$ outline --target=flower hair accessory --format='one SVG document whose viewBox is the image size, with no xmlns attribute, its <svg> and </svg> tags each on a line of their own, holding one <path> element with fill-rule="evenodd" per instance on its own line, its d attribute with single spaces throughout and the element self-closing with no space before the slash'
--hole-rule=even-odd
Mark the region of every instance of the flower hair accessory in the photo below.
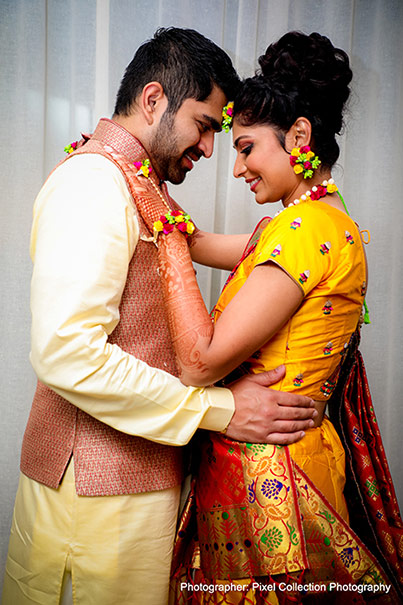
<svg viewBox="0 0 403 605">
<path fill-rule="evenodd" d="M 136 161 L 135 160 L 134 165 L 138 170 L 136 176 L 145 176 L 147 179 L 152 171 L 152 169 L 151 164 L 149 159 L 146 159 L 142 161 Z"/>
<path fill-rule="evenodd" d="M 234 102 L 230 101 L 227 105 L 223 107 L 222 114 L 222 127 L 225 132 L 229 132 L 233 117 L 233 112 Z"/>
<path fill-rule="evenodd" d="M 159 220 L 155 221 L 153 225 L 154 233 L 154 237 L 157 237 L 158 233 L 162 232 L 165 234 L 171 233 L 175 227 L 187 237 L 193 233 L 195 229 L 195 225 L 191 220 L 189 215 L 179 211 L 173 211 L 159 217 Z"/>
<path fill-rule="evenodd" d="M 75 151 L 78 145 L 78 141 L 75 141 L 64 147 L 64 152 L 70 154 L 74 151 Z"/>
<path fill-rule="evenodd" d="M 294 170 L 295 174 L 303 174 L 304 179 L 308 178 L 312 178 L 314 170 L 318 168 L 321 162 L 317 156 L 311 150 L 309 146 L 303 146 L 299 148 L 294 147 L 291 152 L 290 159 L 290 163 Z"/>
</svg>

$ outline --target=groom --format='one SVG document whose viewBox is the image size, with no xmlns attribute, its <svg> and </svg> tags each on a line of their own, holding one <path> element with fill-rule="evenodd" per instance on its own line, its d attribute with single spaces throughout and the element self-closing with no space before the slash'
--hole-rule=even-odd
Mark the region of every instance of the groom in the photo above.
<svg viewBox="0 0 403 605">
<path fill-rule="evenodd" d="M 101 119 L 92 137 L 83 146 L 70 145 L 68 159 L 53 171 L 35 201 L 31 248 L 34 265 L 32 285 L 32 363 L 39 380 L 24 438 L 21 461 L 21 474 L 12 528 L 3 597 L 4 605 L 58 602 L 64 583 L 72 581 L 76 603 L 104 605 L 143 603 L 161 605 L 167 602 L 169 571 L 182 474 L 181 446 L 187 443 L 197 428 L 226 432 L 229 437 L 243 441 L 291 443 L 299 439 L 316 414 L 309 398 L 268 390 L 284 370 L 241 379 L 228 389 L 213 387 L 202 389 L 183 386 L 178 379 L 158 272 L 157 251 L 150 234 L 147 204 L 157 200 L 171 209 L 178 208 L 168 194 L 165 182 L 180 183 L 198 160 L 212 155 L 215 133 L 221 130 L 222 110 L 239 83 L 228 55 L 196 31 L 173 28 L 160 30 L 137 51 L 122 80 L 112 120 Z M 246 236 L 214 236 L 197 231 L 190 246 L 195 260 L 208 263 L 208 252 L 226 237 L 221 267 L 229 268 L 238 261 Z"/>
</svg>

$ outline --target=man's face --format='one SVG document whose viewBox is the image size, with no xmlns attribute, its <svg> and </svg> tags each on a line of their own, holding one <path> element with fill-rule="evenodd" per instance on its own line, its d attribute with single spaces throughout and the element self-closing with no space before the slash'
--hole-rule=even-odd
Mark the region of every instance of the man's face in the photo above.
<svg viewBox="0 0 403 605">
<path fill-rule="evenodd" d="M 226 102 L 226 98 L 222 90 L 214 86 L 210 95 L 205 101 L 197 101 L 191 98 L 185 100 L 175 114 L 164 112 L 151 140 L 150 145 L 150 153 L 154 167 L 162 180 L 167 180 L 175 184 L 179 184 L 185 179 L 186 173 L 192 169 L 194 163 L 202 156 L 208 158 L 212 155 L 214 143 L 214 135 L 221 130 L 222 109 Z"/>
</svg>

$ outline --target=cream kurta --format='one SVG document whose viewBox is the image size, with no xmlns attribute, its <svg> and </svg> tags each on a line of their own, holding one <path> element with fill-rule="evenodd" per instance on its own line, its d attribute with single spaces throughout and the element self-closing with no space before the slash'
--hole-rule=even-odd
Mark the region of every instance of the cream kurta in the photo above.
<svg viewBox="0 0 403 605">
<path fill-rule="evenodd" d="M 31 361 L 38 378 L 63 397 L 90 415 L 120 431 L 169 445 L 184 445 L 198 428 L 220 431 L 228 424 L 234 411 L 233 397 L 229 390 L 220 388 L 203 389 L 185 386 L 174 376 L 151 367 L 106 340 L 119 322 L 119 304 L 125 284 L 128 267 L 139 237 L 138 225 L 132 201 L 123 176 L 117 167 L 103 157 L 91 154 L 72 158 L 57 169 L 46 182 L 35 203 L 31 245 L 31 255 L 34 265 L 31 293 L 32 325 L 32 342 Z"/>
<path fill-rule="evenodd" d="M 186 444 L 198 427 L 220 432 L 229 422 L 235 409 L 230 390 L 213 387 L 206 389 L 186 387 L 172 375 L 151 367 L 106 340 L 119 322 L 119 306 L 130 262 L 139 237 L 139 229 L 133 204 L 123 176 L 116 166 L 103 157 L 91 154 L 72 158 L 55 170 L 43 187 L 35 203 L 30 255 L 34 263 L 31 298 L 33 320 L 31 362 L 40 380 L 69 401 L 102 422 L 120 431 L 170 445 Z M 149 604 L 163 605 L 167 594 L 170 560 L 179 496 L 178 488 L 143 494 L 91 498 L 76 495 L 74 485 L 73 464 L 70 464 L 59 490 L 53 490 L 22 475 L 16 502 L 3 595 L 3 605 L 38 603 L 45 605 L 58 602 L 64 570 L 71 567 L 73 592 L 79 603 L 103 605 L 132 605 L 143 594 Z M 43 553 L 48 553 L 48 577 L 43 578 Z"/>
</svg>

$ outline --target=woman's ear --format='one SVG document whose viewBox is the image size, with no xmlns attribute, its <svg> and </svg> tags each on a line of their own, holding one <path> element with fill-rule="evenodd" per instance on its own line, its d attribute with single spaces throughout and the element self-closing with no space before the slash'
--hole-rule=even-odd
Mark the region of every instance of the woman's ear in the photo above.
<svg viewBox="0 0 403 605">
<path fill-rule="evenodd" d="M 305 145 L 310 145 L 312 132 L 312 127 L 310 122 L 307 118 L 303 117 L 299 117 L 294 123 L 286 134 L 285 139 L 285 148 L 289 153 L 295 147 L 301 147 Z"/>
<path fill-rule="evenodd" d="M 142 91 L 140 99 L 140 109 L 148 125 L 153 125 L 155 121 L 159 122 L 160 118 L 167 108 L 168 102 L 162 86 L 159 82 L 154 81 L 146 84 Z"/>
</svg>

